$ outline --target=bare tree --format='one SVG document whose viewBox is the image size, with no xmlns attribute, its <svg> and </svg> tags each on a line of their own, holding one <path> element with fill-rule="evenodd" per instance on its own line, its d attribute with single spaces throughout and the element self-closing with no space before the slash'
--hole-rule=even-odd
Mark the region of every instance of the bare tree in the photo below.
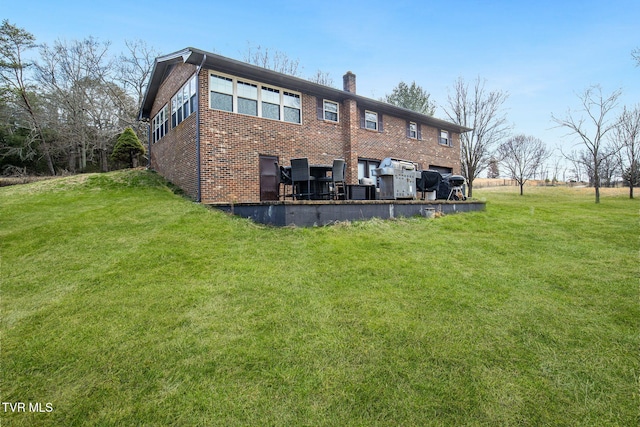
<svg viewBox="0 0 640 427">
<path fill-rule="evenodd" d="M 539 139 L 531 136 L 521 135 L 517 135 L 510 138 L 499 146 L 497 150 L 501 164 L 503 165 L 520 187 L 520 195 L 523 195 L 523 188 L 525 183 L 534 176 L 536 170 L 542 166 L 545 160 L 549 157 L 549 153 L 544 143 Z"/>
<path fill-rule="evenodd" d="M 578 97 L 582 105 L 581 114 L 577 118 L 569 109 L 564 118 L 559 118 L 552 114 L 552 120 L 557 123 L 559 127 L 563 127 L 569 130 L 569 135 L 574 135 L 586 149 L 590 156 L 589 162 L 593 168 L 593 183 L 595 190 L 595 202 L 600 204 L 600 170 L 601 164 L 607 157 L 615 154 L 615 150 L 606 150 L 604 146 L 606 142 L 605 136 L 614 128 L 615 123 L 607 119 L 608 115 L 617 105 L 617 101 L 621 93 L 620 89 L 605 97 L 600 86 L 595 85 L 588 88 Z M 590 167 L 581 159 L 568 157 L 569 160 L 582 163 L 585 167 Z"/>
<path fill-rule="evenodd" d="M 280 51 L 273 51 L 268 48 L 264 48 L 259 45 L 254 48 L 249 44 L 244 60 L 245 62 L 265 68 L 285 74 L 293 76 L 300 77 L 299 64 L 299 60 L 289 58 L 288 55 Z"/>
<path fill-rule="evenodd" d="M 141 106 L 149 79 L 156 59 L 161 53 L 155 49 L 150 47 L 142 40 L 135 41 L 124 41 L 129 53 L 119 55 L 119 63 L 117 67 L 117 79 L 125 91 L 137 99 L 137 110 Z"/>
<path fill-rule="evenodd" d="M 71 171 L 85 170 L 88 162 L 98 160 L 103 171 L 107 170 L 108 141 L 114 140 L 122 128 L 120 118 L 126 115 L 126 101 L 122 91 L 113 84 L 114 62 L 108 56 L 109 42 L 102 43 L 93 38 L 83 40 L 69 43 L 58 41 L 51 47 L 43 45 L 40 52 L 41 62 L 37 64 L 38 80 L 45 92 L 48 100 L 58 110 L 57 131 L 64 143 L 63 148 L 68 158 L 68 166 Z"/>
<path fill-rule="evenodd" d="M 632 51 L 632 56 L 633 58 L 636 62 L 636 66 L 640 66 L 640 47 L 636 48 Z"/>
<path fill-rule="evenodd" d="M 572 167 L 569 171 L 570 175 L 569 181 L 583 182 L 585 171 L 588 167 L 589 162 L 587 162 L 587 165 L 583 164 L 581 159 L 585 158 L 584 153 L 574 150 L 568 154 L 562 153 L 563 157 L 570 162 Z M 588 169 L 587 171 L 587 175 L 589 175 Z"/>
<path fill-rule="evenodd" d="M 640 104 L 633 109 L 629 109 L 625 106 L 619 117 L 613 132 L 613 139 L 618 149 L 619 161 L 623 170 L 628 170 L 630 188 L 629 193 L 629 198 L 634 199 L 634 183 L 637 182 L 640 171 L 638 169 L 640 158 Z"/>
<path fill-rule="evenodd" d="M 468 184 L 468 196 L 472 198 L 473 182 L 488 165 L 494 145 L 508 135 L 510 129 L 503 111 L 503 105 L 508 97 L 508 93 L 497 90 L 488 92 L 485 88 L 485 81 L 478 77 L 470 91 L 467 83 L 460 77 L 454 85 L 453 93 L 448 95 L 448 107 L 444 108 L 449 119 L 454 123 L 474 129 L 461 135 L 461 159 L 462 173 Z"/>
<path fill-rule="evenodd" d="M 553 174 L 552 183 L 555 184 L 559 181 L 563 181 L 565 180 L 565 176 L 566 168 L 562 163 L 562 157 L 560 156 L 554 155 L 553 164 Z M 561 178 L 562 175 L 562 180 Z"/>
<path fill-rule="evenodd" d="M 331 87 L 335 87 L 335 85 L 333 79 L 328 72 L 322 72 L 321 70 L 317 70 L 316 74 L 309 78 L 308 80 L 312 82 Z"/>
<path fill-rule="evenodd" d="M 595 186 L 596 173 L 600 182 L 600 187 L 611 187 L 614 183 L 614 177 L 620 170 L 619 164 L 617 158 L 612 151 L 616 149 L 612 146 L 605 146 L 600 150 L 599 155 L 600 161 L 597 162 L 598 168 L 596 172 L 596 165 L 590 152 L 586 149 L 572 152 L 570 156 L 578 175 L 582 178 L 585 173 L 587 180 L 589 186 Z"/>
<path fill-rule="evenodd" d="M 23 55 L 25 51 L 36 47 L 35 39 L 33 35 L 24 30 L 10 24 L 8 20 L 4 20 L 0 29 L 0 80 L 8 92 L 13 103 L 26 113 L 30 134 L 30 143 L 36 144 L 42 150 L 50 175 L 56 175 L 50 147 L 41 123 L 41 119 L 30 95 L 30 89 L 24 71 L 33 64 L 24 61 Z M 28 150 L 37 150 L 29 145 Z"/>
<path fill-rule="evenodd" d="M 620 149 L 614 145 L 607 145 L 602 149 L 601 154 L 602 159 L 599 164 L 598 175 L 600 179 L 601 187 L 615 187 L 615 179 L 617 176 L 621 176 L 622 173 L 620 160 L 618 155 Z"/>
</svg>

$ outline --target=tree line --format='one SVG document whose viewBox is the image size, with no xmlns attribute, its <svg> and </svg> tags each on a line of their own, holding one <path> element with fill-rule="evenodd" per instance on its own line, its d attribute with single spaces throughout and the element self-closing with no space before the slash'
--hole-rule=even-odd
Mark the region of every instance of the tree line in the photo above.
<svg viewBox="0 0 640 427">
<path fill-rule="evenodd" d="M 69 42 L 59 40 L 50 45 L 37 45 L 34 35 L 5 21 L 0 28 L 0 173 L 46 173 L 50 174 L 105 171 L 133 163 L 132 153 L 112 153 L 125 128 L 130 128 L 140 140 L 146 141 L 148 129 L 137 117 L 155 59 L 160 53 L 141 41 L 125 41 L 126 52 L 114 55 L 110 51 L 110 43 L 91 38 Z M 498 176 L 498 164 L 522 187 L 543 168 L 551 153 L 545 144 L 535 136 L 515 134 L 507 119 L 504 105 L 509 95 L 506 91 L 486 89 L 485 81 L 479 77 L 470 83 L 461 78 L 454 82 L 443 108 L 449 121 L 473 129 L 461 135 L 461 173 L 467 179 L 469 197 L 473 196 L 473 181 L 485 171 Z M 633 199 L 633 185 L 640 185 L 640 105 L 624 106 L 618 116 L 620 91 L 607 95 L 596 85 L 577 96 L 581 107 L 560 116 L 552 115 L 551 120 L 579 140 L 578 149 L 560 154 L 572 164 L 576 178 L 586 173 L 599 201 L 599 188 L 621 175 L 630 188 L 630 195 Z M 410 84 L 402 82 L 380 100 L 428 115 L 434 115 L 436 105 L 429 93 L 414 82 Z M 249 63 L 300 77 L 299 61 L 290 59 L 286 54 L 266 48 L 248 46 L 244 61 Z M 333 78 L 319 70 L 308 80 L 333 87 Z M 632 58 L 640 66 L 640 48 L 632 51 Z M 29 54 L 38 50 L 38 60 L 29 60 Z M 553 179 L 557 181 L 558 165 L 557 161 Z"/>
<path fill-rule="evenodd" d="M 83 40 L 68 42 L 59 40 L 50 45 L 38 45 L 32 34 L 5 21 L 0 28 L 0 173 L 47 173 L 51 175 L 92 171 L 105 171 L 131 163 L 119 160 L 122 156 L 112 155 L 118 139 L 126 128 L 131 128 L 140 139 L 146 141 L 147 126 L 136 119 L 155 58 L 160 54 L 141 41 L 126 41 L 127 52 L 114 55 L 110 52 L 110 43 L 99 41 L 91 37 Z M 29 55 L 38 50 L 38 61 L 30 60 Z"/>
<path fill-rule="evenodd" d="M 461 135 L 461 162 L 462 174 L 467 180 L 469 198 L 473 193 L 473 182 L 484 170 L 488 171 L 488 177 L 499 177 L 499 164 L 507 171 L 509 178 L 514 179 L 520 187 L 521 196 L 526 182 L 536 176 L 553 154 L 543 141 L 535 136 L 513 133 L 504 109 L 504 105 L 509 95 L 506 91 L 486 89 L 484 80 L 479 77 L 470 83 L 461 78 L 456 81 L 443 108 L 449 121 L 473 129 Z M 605 95 L 599 85 L 593 85 L 577 96 L 580 106 L 577 110 L 569 109 L 563 117 L 552 114 L 550 119 L 558 127 L 567 130 L 567 136 L 577 139 L 576 149 L 569 152 L 561 151 L 561 156 L 573 166 L 573 174 L 578 181 L 586 172 L 590 186 L 594 187 L 596 204 L 600 202 L 600 186 L 611 186 L 619 176 L 629 188 L 630 199 L 634 197 L 633 188 L 640 185 L 640 104 L 631 107 L 623 106 L 621 111 L 618 101 L 622 93 L 618 90 Z M 432 116 L 436 106 L 430 99 L 429 94 L 413 82 L 410 86 L 402 82 L 380 100 Z M 558 180 L 560 162 L 556 159 L 553 172 L 553 182 Z M 634 59 L 640 67 L 640 48 L 631 52 Z"/>
</svg>

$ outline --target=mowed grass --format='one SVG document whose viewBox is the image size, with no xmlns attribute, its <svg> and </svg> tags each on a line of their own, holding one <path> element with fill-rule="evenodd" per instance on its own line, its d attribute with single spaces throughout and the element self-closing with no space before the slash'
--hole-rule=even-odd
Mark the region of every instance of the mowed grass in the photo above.
<svg viewBox="0 0 640 427">
<path fill-rule="evenodd" d="M 13 412 L 7 404 L 0 408 L 1 426 L 117 425 L 174 426 L 380 426 L 541 425 L 638 426 L 640 405 L 639 204 L 620 190 L 603 190 L 601 205 L 593 204 L 593 190 L 557 188 L 526 188 L 523 197 L 514 189 L 476 190 L 476 197 L 488 200 L 486 211 L 426 219 L 376 220 L 316 228 L 278 228 L 262 226 L 195 204 L 175 195 L 158 176 L 141 170 L 88 175 L 0 189 L 1 346 L 0 397 L 3 402 L 25 402 L 26 412 Z M 41 403 L 42 412 L 29 412 L 29 404 Z"/>
</svg>

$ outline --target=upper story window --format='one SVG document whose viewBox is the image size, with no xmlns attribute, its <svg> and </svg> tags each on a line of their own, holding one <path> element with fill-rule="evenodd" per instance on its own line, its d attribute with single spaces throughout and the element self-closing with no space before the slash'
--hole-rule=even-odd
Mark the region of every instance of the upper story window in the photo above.
<svg viewBox="0 0 640 427">
<path fill-rule="evenodd" d="M 338 103 L 326 100 L 323 100 L 323 116 L 324 120 L 335 122 L 339 122 L 339 118 L 338 114 L 339 110 Z"/>
<path fill-rule="evenodd" d="M 413 139 L 422 140 L 421 126 L 419 123 L 413 122 L 407 122 L 406 133 L 406 137 L 409 138 Z"/>
<path fill-rule="evenodd" d="M 237 79 L 237 78 L 216 73 L 210 73 L 210 107 L 213 109 L 277 120 L 281 120 L 293 123 L 301 123 L 301 94 L 283 90 L 279 88 L 264 85 L 257 82 Z"/>
<path fill-rule="evenodd" d="M 365 111 L 365 128 L 367 129 L 374 130 L 378 131 L 378 114 L 374 112 L 369 111 Z"/>
<path fill-rule="evenodd" d="M 232 112 L 233 110 L 233 81 L 229 78 L 212 74 L 210 77 L 211 103 L 211 108 Z"/>
<path fill-rule="evenodd" d="M 152 142 L 154 143 L 160 140 L 168 131 L 169 120 L 168 113 L 168 105 L 165 105 L 152 120 Z"/>
<path fill-rule="evenodd" d="M 258 92 L 257 85 L 240 81 L 237 81 L 237 91 L 238 113 L 243 114 L 255 116 L 259 115 L 258 114 Z"/>
<path fill-rule="evenodd" d="M 265 87 L 261 87 L 262 113 L 262 117 L 276 120 L 280 120 L 280 90 L 273 88 Z"/>
<path fill-rule="evenodd" d="M 417 123 L 413 122 L 411 122 L 409 123 L 408 132 L 408 137 L 413 139 L 417 139 L 418 137 L 418 128 Z"/>
<path fill-rule="evenodd" d="M 195 75 L 178 91 L 171 101 L 171 115 L 172 127 L 176 126 L 197 110 L 196 99 L 196 93 L 197 78 Z"/>
<path fill-rule="evenodd" d="M 196 99 L 197 90 L 196 86 L 198 81 L 196 76 L 195 76 L 190 80 L 189 84 L 190 100 L 190 108 L 191 112 L 195 112 L 197 110 Z"/>
<path fill-rule="evenodd" d="M 445 130 L 440 130 L 439 142 L 442 146 L 443 145 L 451 146 L 451 142 L 449 134 L 449 132 Z"/>
<path fill-rule="evenodd" d="M 289 92 L 283 92 L 284 116 L 284 121 L 295 123 L 301 123 L 301 102 L 300 95 L 295 93 Z"/>
<path fill-rule="evenodd" d="M 360 128 L 381 132 L 384 132 L 383 127 L 383 114 L 374 112 L 362 109 L 360 112 Z"/>
</svg>

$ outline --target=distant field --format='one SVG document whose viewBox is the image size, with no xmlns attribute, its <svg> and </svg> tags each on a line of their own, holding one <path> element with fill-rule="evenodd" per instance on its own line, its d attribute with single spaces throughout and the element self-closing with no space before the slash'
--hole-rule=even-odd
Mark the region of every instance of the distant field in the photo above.
<svg viewBox="0 0 640 427">
<path fill-rule="evenodd" d="M 487 200 L 486 211 L 440 217 L 345 223 L 323 228 L 278 228 L 262 226 L 195 204 L 173 193 L 156 174 L 140 170 L 62 178 L 0 189 L 0 389 L 2 426 L 133 425 L 166 426 L 383 426 L 538 425 L 632 426 L 639 425 L 640 336 L 639 201 L 627 199 L 628 189 L 602 189 L 601 204 L 594 204 L 593 188 L 527 187 L 521 197 L 517 187 L 475 189 L 476 198 Z"/>
</svg>

